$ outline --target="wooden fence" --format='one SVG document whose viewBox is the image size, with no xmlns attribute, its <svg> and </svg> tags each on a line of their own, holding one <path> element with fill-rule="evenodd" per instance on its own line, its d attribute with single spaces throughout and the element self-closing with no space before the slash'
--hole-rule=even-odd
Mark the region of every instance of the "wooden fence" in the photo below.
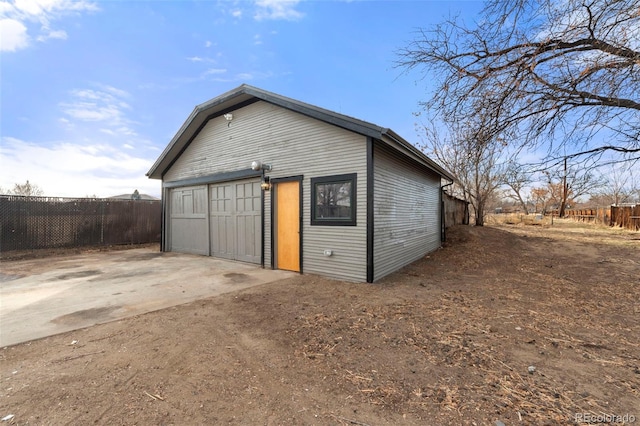
<svg viewBox="0 0 640 426">
<path fill-rule="evenodd" d="M 469 225 L 469 203 L 460 199 L 443 192 L 443 198 L 442 196 L 445 222 L 444 221 L 445 227 L 462 224 Z"/>
<path fill-rule="evenodd" d="M 604 224 L 604 225 L 621 227 L 633 230 L 640 230 L 640 204 L 633 206 L 621 206 L 601 207 L 589 209 L 571 209 L 566 211 L 567 217 L 576 220 Z"/>
<path fill-rule="evenodd" d="M 160 241 L 161 225 L 161 201 L 37 197 L 9 196 L 2 195 L 0 199 L 0 252 L 50 248 L 150 243 Z"/>
</svg>

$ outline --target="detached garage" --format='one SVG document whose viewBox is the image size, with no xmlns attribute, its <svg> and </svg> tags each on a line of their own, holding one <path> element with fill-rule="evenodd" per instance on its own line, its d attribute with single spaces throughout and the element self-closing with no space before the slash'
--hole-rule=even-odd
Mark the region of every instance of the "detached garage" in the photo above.
<svg viewBox="0 0 640 426">
<path fill-rule="evenodd" d="M 317 274 L 346 280 L 373 282 L 438 248 L 442 238 L 441 187 L 443 179 L 452 181 L 451 175 L 391 130 L 246 85 L 242 86 L 197 106 L 147 174 L 151 178 L 162 179 L 163 221 L 162 250 L 198 254 L 260 264 L 265 267 Z"/>
</svg>

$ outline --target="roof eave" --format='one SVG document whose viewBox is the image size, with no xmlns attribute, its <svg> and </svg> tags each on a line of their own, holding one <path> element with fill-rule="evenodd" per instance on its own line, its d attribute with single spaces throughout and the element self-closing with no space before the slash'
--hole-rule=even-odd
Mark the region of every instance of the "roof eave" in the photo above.
<svg viewBox="0 0 640 426">
<path fill-rule="evenodd" d="M 453 176 L 442 167 L 423 153 L 423 152 L 407 141 L 392 130 L 388 128 L 382 133 L 408 151 L 414 156 L 423 164 L 447 180 L 453 182 Z"/>
</svg>

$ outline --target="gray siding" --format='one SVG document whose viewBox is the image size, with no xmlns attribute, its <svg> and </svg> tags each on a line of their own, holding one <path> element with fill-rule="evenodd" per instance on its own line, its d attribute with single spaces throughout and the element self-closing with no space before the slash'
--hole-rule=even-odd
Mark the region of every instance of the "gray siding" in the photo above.
<svg viewBox="0 0 640 426">
<path fill-rule="evenodd" d="M 283 108 L 261 101 L 233 111 L 233 120 L 230 124 L 221 116 L 209 121 L 164 176 L 165 182 L 245 169 L 256 159 L 273 166 L 273 170 L 266 174 L 272 178 L 303 175 L 303 247 L 303 272 L 314 273 L 346 280 L 366 281 L 366 137 Z M 310 226 L 310 178 L 346 173 L 357 173 L 357 226 Z M 268 191 L 265 195 L 265 265 L 271 265 L 271 207 L 271 195 Z M 326 249 L 334 251 L 331 257 L 323 256 Z"/>
<path fill-rule="evenodd" d="M 374 281 L 422 257 L 427 253 L 440 247 L 440 177 L 434 173 L 432 174 L 402 158 L 376 143 L 374 147 L 374 245 Z"/>
</svg>

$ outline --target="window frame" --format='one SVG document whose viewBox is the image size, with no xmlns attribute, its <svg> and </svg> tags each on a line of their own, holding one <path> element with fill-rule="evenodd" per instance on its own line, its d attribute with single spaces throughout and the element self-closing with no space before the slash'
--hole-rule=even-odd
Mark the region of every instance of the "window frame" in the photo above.
<svg viewBox="0 0 640 426">
<path fill-rule="evenodd" d="M 357 226 L 357 210 L 356 206 L 357 198 L 357 173 L 334 175 L 311 178 L 310 186 L 311 216 L 310 224 L 313 226 Z M 317 218 L 317 199 L 316 186 L 319 184 L 338 184 L 348 182 L 351 184 L 350 204 L 351 210 L 349 218 Z"/>
</svg>

